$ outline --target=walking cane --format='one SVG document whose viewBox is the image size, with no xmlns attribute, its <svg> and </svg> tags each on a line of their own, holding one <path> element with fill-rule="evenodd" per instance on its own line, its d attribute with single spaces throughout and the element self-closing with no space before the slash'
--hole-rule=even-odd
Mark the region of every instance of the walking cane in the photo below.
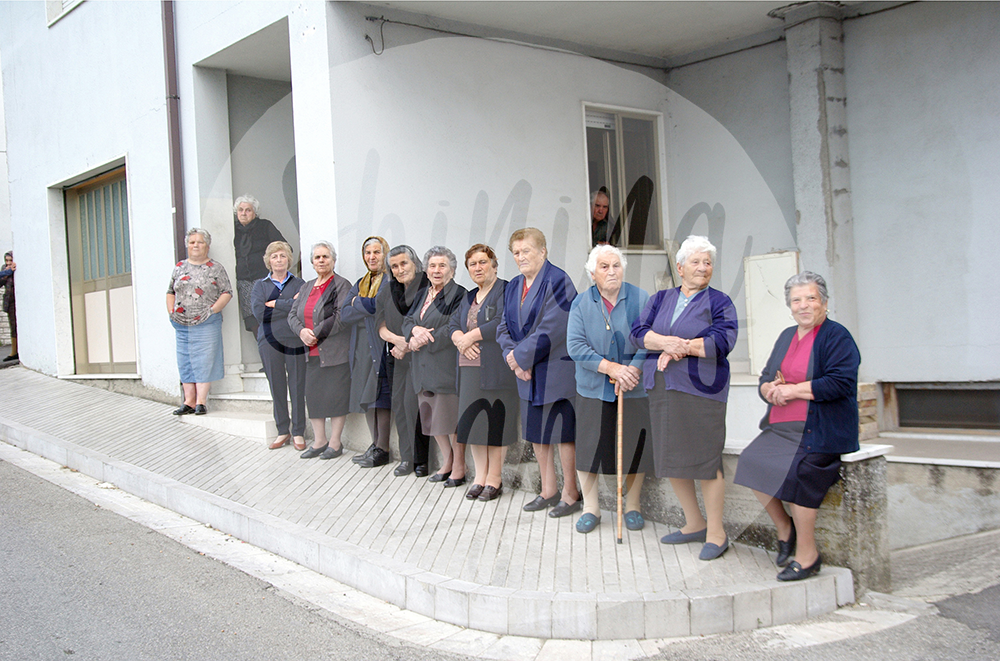
<svg viewBox="0 0 1000 661">
<path fill-rule="evenodd" d="M 622 475 L 623 471 L 622 467 L 623 451 L 623 405 L 624 399 L 623 394 L 619 392 L 617 395 L 617 414 L 616 443 L 617 457 L 616 462 L 617 484 L 617 543 L 622 544 L 623 501 L 622 500 L 623 480 Z M 616 383 L 614 379 L 610 379 L 612 384 Z"/>
</svg>

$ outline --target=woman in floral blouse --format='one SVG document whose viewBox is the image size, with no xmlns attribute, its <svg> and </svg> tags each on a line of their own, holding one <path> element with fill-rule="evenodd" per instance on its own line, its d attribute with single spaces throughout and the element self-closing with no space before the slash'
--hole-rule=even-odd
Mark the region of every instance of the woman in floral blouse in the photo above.
<svg viewBox="0 0 1000 661">
<path fill-rule="evenodd" d="M 166 296 L 167 310 L 176 333 L 176 351 L 179 373 L 183 388 L 184 401 L 181 407 L 173 411 L 174 415 L 207 414 L 206 402 L 211 381 L 220 380 L 224 375 L 221 311 L 232 298 L 232 288 L 224 266 L 208 258 L 211 236 L 205 229 L 191 228 L 186 235 L 188 258 L 175 265 Z"/>
</svg>

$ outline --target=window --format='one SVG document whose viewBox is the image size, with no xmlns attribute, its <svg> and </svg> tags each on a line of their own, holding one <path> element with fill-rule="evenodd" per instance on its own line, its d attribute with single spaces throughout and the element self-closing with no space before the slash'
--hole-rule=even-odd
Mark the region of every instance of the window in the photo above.
<svg viewBox="0 0 1000 661">
<path fill-rule="evenodd" d="M 46 10 L 46 18 L 48 26 L 50 27 L 84 1 L 82 0 L 46 0 L 45 4 Z"/>
<path fill-rule="evenodd" d="M 606 219 L 590 218 L 593 242 L 606 241 L 622 248 L 662 248 L 662 218 L 658 186 L 660 182 L 657 127 L 657 116 L 627 111 L 612 111 L 587 107 L 585 111 L 587 167 L 589 189 L 591 193 L 598 191 L 605 192 L 609 200 Z"/>
</svg>

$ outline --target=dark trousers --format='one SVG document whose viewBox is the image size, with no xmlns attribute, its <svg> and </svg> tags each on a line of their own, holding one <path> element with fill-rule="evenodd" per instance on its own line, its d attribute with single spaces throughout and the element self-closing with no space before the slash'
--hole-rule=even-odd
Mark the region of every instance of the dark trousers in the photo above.
<svg viewBox="0 0 1000 661">
<path fill-rule="evenodd" d="M 393 360 L 388 360 L 392 390 L 392 407 L 399 443 L 400 461 L 416 464 L 427 464 L 430 437 L 423 434 L 417 415 L 418 407 L 416 394 L 410 386 L 408 378 L 409 360 L 401 364 Z"/>
<path fill-rule="evenodd" d="M 292 436 L 303 436 L 305 431 L 306 417 L 304 396 L 305 392 L 306 362 L 306 353 L 296 354 L 284 353 L 265 342 L 258 342 L 259 351 L 268 381 L 273 402 L 273 415 L 279 435 L 288 434 L 290 422 Z M 288 402 L 289 394 L 291 399 L 291 419 L 288 410 Z"/>
</svg>

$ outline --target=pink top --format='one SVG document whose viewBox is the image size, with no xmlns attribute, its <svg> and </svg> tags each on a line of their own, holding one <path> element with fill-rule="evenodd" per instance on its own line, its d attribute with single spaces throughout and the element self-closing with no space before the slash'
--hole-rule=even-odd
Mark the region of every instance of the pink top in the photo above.
<svg viewBox="0 0 1000 661">
<path fill-rule="evenodd" d="M 333 280 L 332 276 L 326 282 L 321 285 L 314 285 L 311 289 L 304 310 L 304 326 L 312 331 L 314 327 L 313 316 L 315 307 L 328 286 Z M 318 344 L 310 348 L 308 356 L 319 356 Z"/>
<path fill-rule="evenodd" d="M 478 313 L 482 304 L 474 299 L 467 316 L 467 323 L 468 333 L 478 328 Z M 467 359 L 463 354 L 459 353 L 459 367 L 477 367 L 481 366 L 481 361 L 479 357 L 474 360 Z"/>
<path fill-rule="evenodd" d="M 793 334 L 792 340 L 781 364 L 780 369 L 786 383 L 797 384 L 807 380 L 809 361 L 814 341 L 820 326 L 817 326 L 800 339 L 797 332 Z M 797 399 L 782 407 L 775 406 L 771 408 L 769 420 L 772 424 L 782 422 L 803 422 L 807 419 L 809 400 Z"/>
</svg>

